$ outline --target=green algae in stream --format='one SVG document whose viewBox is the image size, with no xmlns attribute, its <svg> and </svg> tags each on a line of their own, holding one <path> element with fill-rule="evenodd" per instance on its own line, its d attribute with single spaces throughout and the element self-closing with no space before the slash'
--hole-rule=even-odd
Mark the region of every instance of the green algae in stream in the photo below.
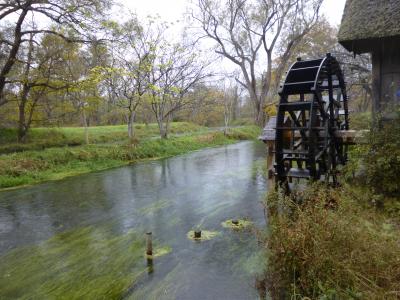
<svg viewBox="0 0 400 300">
<path fill-rule="evenodd" d="M 152 259 L 156 258 L 161 257 L 168 254 L 172 251 L 172 248 L 168 246 L 164 246 L 166 247 L 160 247 L 156 248 L 153 252 L 153 255 L 149 255 L 145 254 L 145 257 L 148 259 Z"/>
<path fill-rule="evenodd" d="M 139 209 L 139 213 L 142 214 L 146 214 L 155 213 L 158 211 L 168 207 L 172 205 L 173 204 L 172 200 L 165 199 L 161 199 L 149 205 Z"/>
<path fill-rule="evenodd" d="M 265 159 L 257 159 L 257 160 L 253 162 L 251 169 L 252 179 L 256 178 L 256 177 L 261 175 L 262 177 L 267 178 L 268 173 L 268 169 L 267 160 Z"/>
<path fill-rule="evenodd" d="M 156 284 L 145 285 L 134 289 L 130 295 L 125 298 L 131 300 L 144 300 L 142 299 L 151 300 L 157 300 L 161 299 L 166 300 L 172 300 L 177 299 L 177 295 L 178 291 L 185 287 L 185 282 L 179 278 L 181 275 L 186 273 L 187 270 L 183 263 L 179 263 L 171 270 L 170 270 L 162 280 Z"/>
<path fill-rule="evenodd" d="M 219 235 L 219 232 L 215 231 L 211 231 L 203 230 L 201 232 L 201 237 L 199 238 L 195 238 L 194 234 L 194 230 L 192 230 L 187 233 L 187 238 L 196 241 L 205 241 L 210 240 Z"/>
<path fill-rule="evenodd" d="M 262 275 L 265 271 L 267 269 L 266 262 L 267 260 L 265 255 L 265 251 L 262 249 L 254 249 L 254 251 L 248 255 L 243 255 L 232 265 L 232 269 L 236 271 L 237 272 L 242 272 L 246 273 L 250 275 Z"/>
<path fill-rule="evenodd" d="M 253 224 L 252 222 L 248 220 L 240 219 L 235 220 L 237 223 L 234 222 L 234 220 L 230 219 L 221 223 L 221 224 L 224 228 L 228 228 L 236 230 L 242 230 L 249 227 Z"/>
<path fill-rule="evenodd" d="M 145 248 L 143 236 L 132 231 L 117 236 L 105 227 L 85 227 L 56 235 L 52 238 L 38 245 L 26 247 L 14 250 L 0 257 L 0 299 L 113 299 L 120 298 L 124 293 L 140 276 L 146 272 L 147 268 L 143 255 Z M 166 254 L 166 248 L 160 247 L 160 254 Z"/>
</svg>

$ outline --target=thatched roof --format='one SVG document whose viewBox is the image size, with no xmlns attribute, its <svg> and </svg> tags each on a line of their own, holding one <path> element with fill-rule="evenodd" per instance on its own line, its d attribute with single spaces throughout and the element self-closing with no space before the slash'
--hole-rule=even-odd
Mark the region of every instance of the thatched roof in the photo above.
<svg viewBox="0 0 400 300">
<path fill-rule="evenodd" d="M 400 35 L 400 0 L 347 0 L 346 3 L 338 36 L 339 42 L 350 51 L 361 52 L 371 52 L 366 48 L 374 46 L 372 44 L 368 45 L 368 40 L 380 38 L 399 37 Z"/>
</svg>

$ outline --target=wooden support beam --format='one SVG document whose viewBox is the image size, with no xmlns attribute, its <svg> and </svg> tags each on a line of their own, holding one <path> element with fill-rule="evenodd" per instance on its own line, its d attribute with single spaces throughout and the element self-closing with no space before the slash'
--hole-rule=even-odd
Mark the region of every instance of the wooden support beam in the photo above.
<svg viewBox="0 0 400 300">
<path fill-rule="evenodd" d="M 365 138 L 369 132 L 369 130 L 338 130 L 336 131 L 335 132 L 335 136 L 338 138 L 342 139 L 342 143 L 347 144 L 365 144 L 366 142 L 366 138 Z M 295 137 L 297 138 L 301 137 L 300 133 L 299 132 L 295 132 Z"/>
<path fill-rule="evenodd" d="M 366 142 L 366 138 L 365 138 L 369 132 L 369 130 L 339 130 L 334 132 L 336 137 L 342 139 L 343 144 L 365 144 Z"/>
</svg>

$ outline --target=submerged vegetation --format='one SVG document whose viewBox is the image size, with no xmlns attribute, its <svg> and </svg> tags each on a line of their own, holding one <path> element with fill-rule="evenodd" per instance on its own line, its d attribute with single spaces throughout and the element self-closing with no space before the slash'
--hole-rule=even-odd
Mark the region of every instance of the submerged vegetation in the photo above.
<svg viewBox="0 0 400 300">
<path fill-rule="evenodd" d="M 259 130 L 256 126 L 248 126 L 231 129 L 226 135 L 219 131 L 205 131 L 191 132 L 195 127 L 187 125 L 189 131 L 183 132 L 186 125 L 182 125 L 180 134 L 169 139 L 151 138 L 139 140 L 135 143 L 123 140 L 118 143 L 112 142 L 77 146 L 55 147 L 38 151 L 32 150 L 0 156 L 0 188 L 6 188 L 32 184 L 50 180 L 55 180 L 79 174 L 125 165 L 139 160 L 163 158 L 172 156 L 203 148 L 233 143 L 238 140 L 253 139 L 257 137 Z M 111 131 L 111 138 L 116 135 Z M 103 135 L 99 134 L 99 138 Z"/>
<path fill-rule="evenodd" d="M 203 230 L 202 229 L 200 238 L 195 236 L 195 232 L 196 231 L 192 230 L 187 233 L 187 238 L 191 240 L 198 241 L 205 241 L 210 240 L 214 238 L 219 235 L 219 232 L 215 231 Z"/>
<path fill-rule="evenodd" d="M 218 299 L 239 299 L 255 298 L 253 287 L 255 272 L 262 272 L 257 242 L 252 232 L 223 229 L 219 224 L 225 219 L 227 214 L 240 216 L 243 210 L 247 210 L 246 215 L 257 223 L 264 221 L 256 206 L 248 208 L 249 201 L 262 199 L 264 181 L 257 182 L 251 179 L 252 160 L 262 156 L 263 144 L 247 142 L 216 149 L 208 149 L 188 156 L 176 157 L 170 160 L 141 163 L 129 168 L 129 179 L 125 168 L 100 175 L 87 175 L 81 180 L 74 180 L 7 192 L 0 204 L 0 213 L 6 234 L 0 257 L 0 299 L 188 299 L 206 297 Z M 188 231 L 200 228 L 211 232 L 201 231 L 204 238 L 217 235 L 210 240 L 197 242 L 187 238 Z M 153 254 L 150 258 L 146 254 L 146 233 L 150 231 L 153 237 Z M 240 173 L 240 177 L 231 176 L 232 171 Z M 228 197 L 225 193 L 227 189 L 231 192 Z M 237 161 L 239 151 L 241 159 Z"/>
<path fill-rule="evenodd" d="M 251 221 L 243 219 L 230 219 L 221 223 L 222 227 L 227 228 L 229 228 L 235 230 L 242 230 L 249 227 L 254 224 Z"/>
<path fill-rule="evenodd" d="M 61 233 L 40 244 L 14 250 L 1 257 L 0 266 L 2 273 L 0 277 L 1 299 L 83 299 L 120 299 L 124 294 L 148 268 L 144 255 L 145 251 L 144 238 L 132 230 L 124 234 L 117 234 L 109 230 L 105 225 L 101 227 L 84 227 Z M 167 254 L 172 250 L 168 247 L 162 247 L 156 244 L 154 257 L 159 257 Z"/>
</svg>

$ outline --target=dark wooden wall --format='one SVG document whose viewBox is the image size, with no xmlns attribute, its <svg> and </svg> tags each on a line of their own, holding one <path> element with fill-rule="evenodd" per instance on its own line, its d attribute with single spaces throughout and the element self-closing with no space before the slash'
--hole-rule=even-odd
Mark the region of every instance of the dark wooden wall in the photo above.
<svg viewBox="0 0 400 300">
<path fill-rule="evenodd" d="M 385 115 L 389 115 L 392 113 L 395 106 L 400 104 L 400 44 L 398 39 L 387 39 L 383 40 L 371 42 L 372 51 L 373 77 L 373 90 L 374 94 L 373 105 L 373 111 L 382 113 Z"/>
</svg>

